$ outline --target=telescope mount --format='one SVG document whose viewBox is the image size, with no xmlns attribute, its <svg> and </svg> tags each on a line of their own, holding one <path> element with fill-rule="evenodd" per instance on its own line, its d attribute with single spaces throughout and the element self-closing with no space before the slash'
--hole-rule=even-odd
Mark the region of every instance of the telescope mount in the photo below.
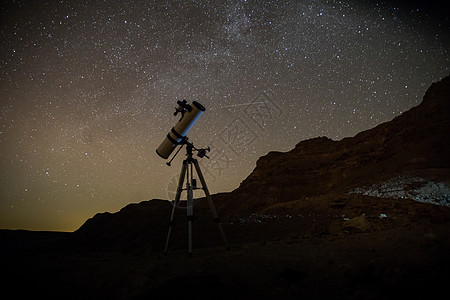
<svg viewBox="0 0 450 300">
<path fill-rule="evenodd" d="M 186 154 L 187 158 L 183 161 L 175 198 L 172 202 L 173 207 L 171 213 L 168 232 L 164 250 L 164 254 L 167 255 L 171 233 L 174 225 L 174 219 L 176 208 L 180 201 L 181 194 L 184 189 L 187 193 L 187 209 L 188 231 L 188 255 L 192 257 L 192 229 L 194 218 L 193 208 L 194 204 L 193 194 L 193 190 L 198 189 L 202 189 L 204 192 L 214 218 L 214 222 L 218 224 L 219 230 L 224 241 L 226 248 L 229 249 L 229 245 L 223 230 L 221 221 L 216 210 L 199 165 L 197 159 L 193 158 L 193 151 L 198 151 L 197 156 L 201 157 L 208 157 L 205 151 L 210 151 L 210 147 L 198 149 L 190 142 L 188 142 L 188 138 L 184 137 L 180 143 L 181 146 L 172 158 L 167 164 L 169 166 L 184 145 L 186 146 Z M 196 181 L 194 178 L 193 166 L 194 166 L 198 177 L 202 186 L 201 188 L 197 187 Z M 183 183 L 186 178 L 186 188 L 183 188 Z"/>
</svg>

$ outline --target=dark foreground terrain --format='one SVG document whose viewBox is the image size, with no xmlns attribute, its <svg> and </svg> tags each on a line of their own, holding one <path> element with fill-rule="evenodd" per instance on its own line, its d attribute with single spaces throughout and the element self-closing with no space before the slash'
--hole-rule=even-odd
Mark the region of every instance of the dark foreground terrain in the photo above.
<svg viewBox="0 0 450 300">
<path fill-rule="evenodd" d="M 174 235 L 174 245 L 165 257 L 162 252 L 163 238 L 160 251 L 143 248 L 100 249 L 78 244 L 75 233 L 48 233 L 13 231 L 1 231 L 2 243 L 1 264 L 4 277 L 2 291 L 16 297 L 39 297 L 63 299 L 163 299 L 168 298 L 209 299 L 256 299 L 285 298 L 308 299 L 427 299 L 447 293 L 447 285 L 450 279 L 450 208 L 404 200 L 382 199 L 352 196 L 346 207 L 331 207 L 326 212 L 304 209 L 295 215 L 262 215 L 225 221 L 224 228 L 231 243 L 231 249 L 227 251 L 220 242 L 218 233 L 214 234 L 215 227 L 199 220 L 194 229 L 198 232 L 207 227 L 212 240 L 194 240 L 200 246 L 194 247 L 193 258 L 186 255 L 186 239 L 179 235 Z M 364 207 L 365 213 L 361 214 L 361 203 L 372 200 L 372 205 Z M 388 216 L 380 218 L 381 210 Z M 345 219 L 344 215 L 357 217 Z"/>
</svg>

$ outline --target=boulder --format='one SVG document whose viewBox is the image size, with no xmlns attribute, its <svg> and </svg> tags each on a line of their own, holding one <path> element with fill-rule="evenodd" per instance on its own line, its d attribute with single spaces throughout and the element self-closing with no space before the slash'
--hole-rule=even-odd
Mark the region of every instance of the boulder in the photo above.
<svg viewBox="0 0 450 300">
<path fill-rule="evenodd" d="M 352 218 L 353 219 L 348 220 L 343 223 L 343 228 L 344 230 L 353 231 L 366 232 L 370 230 L 371 226 L 367 219 L 365 215 L 360 215 L 360 216 Z"/>
</svg>

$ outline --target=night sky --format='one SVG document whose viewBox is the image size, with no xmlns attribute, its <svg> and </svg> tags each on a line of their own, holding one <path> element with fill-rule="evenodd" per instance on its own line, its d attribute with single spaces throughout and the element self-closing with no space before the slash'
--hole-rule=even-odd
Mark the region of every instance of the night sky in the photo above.
<svg viewBox="0 0 450 300">
<path fill-rule="evenodd" d="M 169 167 L 154 151 L 180 117 L 173 117 L 176 100 L 199 101 L 207 110 L 189 133 L 190 140 L 198 147 L 211 147 L 210 158 L 200 160 L 211 193 L 233 190 L 251 173 L 258 158 L 270 151 L 289 151 L 301 140 L 322 136 L 339 140 L 388 121 L 420 103 L 427 87 L 450 73 L 450 29 L 448 20 L 438 7 L 424 6 L 418 0 L 408 4 L 392 1 L 182 1 L 175 3 L 168 1 L 2 1 L 0 15 L 0 228 L 73 231 L 98 212 L 115 212 L 130 203 L 158 198 L 169 199 L 173 196 L 184 153 Z"/>
</svg>

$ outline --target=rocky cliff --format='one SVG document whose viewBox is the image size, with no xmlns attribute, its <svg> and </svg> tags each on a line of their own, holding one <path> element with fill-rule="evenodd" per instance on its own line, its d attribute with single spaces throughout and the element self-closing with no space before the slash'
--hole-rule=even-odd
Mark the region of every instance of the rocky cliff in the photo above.
<svg viewBox="0 0 450 300">
<path fill-rule="evenodd" d="M 379 226 L 379 231 L 415 223 L 425 227 L 431 218 L 442 223 L 447 223 L 448 208 L 434 205 L 424 206 L 413 199 L 400 202 L 394 200 L 397 194 L 399 198 L 419 194 L 413 189 L 425 187 L 425 193 L 433 193 L 430 182 L 437 182 L 436 187 L 448 189 L 450 184 L 450 76 L 427 89 L 422 103 L 390 121 L 352 137 L 337 141 L 321 137 L 300 142 L 289 153 L 271 152 L 259 159 L 253 171 L 234 192 L 212 195 L 217 209 L 233 242 L 259 241 L 268 239 L 328 234 L 340 234 L 352 226 L 364 231 Z M 79 245 L 129 251 L 161 250 L 167 231 L 171 207 L 168 201 L 152 200 L 126 206 L 120 212 L 98 214 L 84 224 L 75 234 Z M 198 219 L 195 226 L 203 229 L 194 231 L 196 246 L 222 244 L 206 202 L 200 199 L 196 205 L 195 212 Z M 180 246 L 185 244 L 185 210 L 179 210 L 176 215 L 176 222 L 182 225 L 175 227 L 173 241 Z M 402 182 L 410 190 L 400 195 L 398 189 L 403 188 L 393 180 L 399 178 L 413 178 Z M 385 194 L 374 192 L 382 182 L 391 191 Z M 441 196 L 447 199 L 450 207 L 450 192 L 443 190 Z M 390 223 L 380 221 L 380 217 L 389 216 Z M 372 191 L 366 193 L 363 187 L 372 187 Z M 218 239 L 214 242 L 212 236 Z"/>
<path fill-rule="evenodd" d="M 370 184 L 396 176 L 413 172 L 420 172 L 435 176 L 444 176 L 447 181 L 450 167 L 450 76 L 441 81 L 435 83 L 427 90 L 422 103 L 390 121 L 351 137 L 337 142 L 325 137 L 316 138 L 300 142 L 293 150 L 285 153 L 271 152 L 259 159 L 256 168 L 241 184 L 239 188 L 231 193 L 229 202 L 223 205 L 229 206 L 231 202 L 247 211 L 258 210 L 281 202 L 300 201 L 307 198 L 344 193 L 355 187 Z"/>
</svg>

